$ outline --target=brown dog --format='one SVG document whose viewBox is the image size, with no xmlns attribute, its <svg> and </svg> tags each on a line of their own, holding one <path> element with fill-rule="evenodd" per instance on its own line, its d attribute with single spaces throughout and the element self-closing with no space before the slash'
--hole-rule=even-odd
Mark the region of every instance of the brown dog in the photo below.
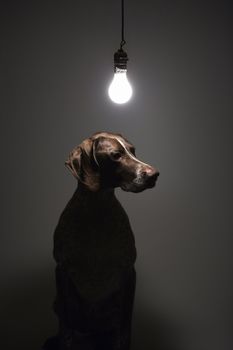
<svg viewBox="0 0 233 350">
<path fill-rule="evenodd" d="M 61 215 L 54 234 L 54 257 L 57 263 L 56 272 L 57 295 L 54 305 L 54 309 L 59 319 L 59 331 L 57 339 L 59 349 L 74 349 L 129 350 L 130 344 L 131 323 L 136 281 L 136 272 L 134 266 L 136 258 L 136 252 L 134 236 L 126 213 L 114 194 L 114 189 L 119 186 L 125 191 L 140 192 L 155 185 L 159 172 L 151 166 L 136 158 L 134 146 L 127 140 L 119 134 L 99 132 L 84 141 L 71 152 L 65 164 L 78 181 L 78 187 L 74 194 Z"/>
<path fill-rule="evenodd" d="M 70 169 L 74 176 L 84 184 L 92 191 L 97 191 L 101 189 L 120 187 L 125 191 L 138 192 L 142 191 L 147 188 L 154 186 L 159 173 L 151 166 L 137 159 L 135 155 L 135 147 L 128 141 L 119 134 L 115 134 L 103 132 L 97 132 L 92 137 L 85 140 L 71 152 L 68 160 L 65 164 Z"/>
</svg>

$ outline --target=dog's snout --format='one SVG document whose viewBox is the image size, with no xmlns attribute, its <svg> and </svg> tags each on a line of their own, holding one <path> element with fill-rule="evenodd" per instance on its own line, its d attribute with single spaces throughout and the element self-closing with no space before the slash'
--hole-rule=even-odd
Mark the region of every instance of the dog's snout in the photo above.
<svg viewBox="0 0 233 350">
<path fill-rule="evenodd" d="M 148 168 L 144 170 L 143 170 L 141 174 L 141 177 L 146 185 L 149 187 L 153 187 L 154 186 L 157 179 L 159 175 L 159 171 L 153 168 Z"/>
<path fill-rule="evenodd" d="M 155 171 L 151 176 L 154 180 L 157 180 L 158 176 L 160 175 L 159 171 Z"/>
<path fill-rule="evenodd" d="M 147 171 L 142 171 L 142 173 L 141 174 L 144 179 L 148 179 L 146 178 L 156 180 L 158 177 L 160 173 L 157 170 L 149 168 L 150 169 L 145 170 Z"/>
</svg>

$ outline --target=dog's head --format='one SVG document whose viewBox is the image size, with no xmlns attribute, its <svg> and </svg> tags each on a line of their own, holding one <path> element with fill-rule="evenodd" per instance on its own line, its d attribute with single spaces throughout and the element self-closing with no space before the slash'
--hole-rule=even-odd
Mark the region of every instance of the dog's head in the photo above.
<svg viewBox="0 0 233 350">
<path fill-rule="evenodd" d="M 148 188 L 154 187 L 159 174 L 157 170 L 151 166 L 143 162 L 136 158 L 134 146 L 120 134 L 116 134 L 104 132 L 99 132 L 86 139 L 70 153 L 68 159 L 65 164 L 75 177 L 91 191 L 98 191 L 99 189 L 120 187 L 125 191 L 136 192 L 140 192 Z"/>
</svg>

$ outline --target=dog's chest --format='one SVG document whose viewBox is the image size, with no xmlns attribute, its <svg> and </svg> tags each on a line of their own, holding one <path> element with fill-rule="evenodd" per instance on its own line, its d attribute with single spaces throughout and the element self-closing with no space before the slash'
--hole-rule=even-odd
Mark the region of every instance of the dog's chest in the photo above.
<svg viewBox="0 0 233 350">
<path fill-rule="evenodd" d="M 54 255 L 57 262 L 63 263 L 66 267 L 80 292 L 84 295 L 89 295 L 97 296 L 115 289 L 120 285 L 123 271 L 126 271 L 133 267 L 136 259 L 136 252 L 135 241 L 128 217 L 121 205 L 116 203 L 104 207 L 96 208 L 91 207 L 85 208 L 81 207 L 80 210 L 69 210 L 66 214 L 62 216 L 55 232 L 54 241 Z"/>
<path fill-rule="evenodd" d="M 84 224 L 81 219 L 77 224 L 77 228 L 75 234 L 71 236 L 72 245 L 76 247 L 80 254 L 83 260 L 87 259 L 87 263 L 109 266 L 115 267 L 126 266 L 129 264 L 133 264 L 136 258 L 135 240 L 127 215 L 120 210 L 111 210 L 111 208 L 106 209 L 102 208 L 102 210 L 94 212 Z"/>
</svg>

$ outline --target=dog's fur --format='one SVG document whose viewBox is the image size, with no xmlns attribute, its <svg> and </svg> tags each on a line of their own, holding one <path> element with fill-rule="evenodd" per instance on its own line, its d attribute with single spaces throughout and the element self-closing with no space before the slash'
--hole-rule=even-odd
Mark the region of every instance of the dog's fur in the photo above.
<svg viewBox="0 0 233 350">
<path fill-rule="evenodd" d="M 114 188 L 119 187 L 126 191 L 139 192 L 154 186 L 159 173 L 153 167 L 136 159 L 134 146 L 119 134 L 100 132 L 85 140 L 71 152 L 65 164 L 78 181 L 78 187 L 74 194 L 61 215 L 54 234 L 54 257 L 57 263 L 56 274 L 57 295 L 54 304 L 54 309 L 59 319 L 58 345 L 60 350 L 67 349 L 75 349 L 80 350 L 87 349 L 130 350 L 130 341 L 131 323 L 136 281 L 136 272 L 134 266 L 136 258 L 136 252 L 134 236 L 126 213 L 114 194 Z"/>
</svg>

